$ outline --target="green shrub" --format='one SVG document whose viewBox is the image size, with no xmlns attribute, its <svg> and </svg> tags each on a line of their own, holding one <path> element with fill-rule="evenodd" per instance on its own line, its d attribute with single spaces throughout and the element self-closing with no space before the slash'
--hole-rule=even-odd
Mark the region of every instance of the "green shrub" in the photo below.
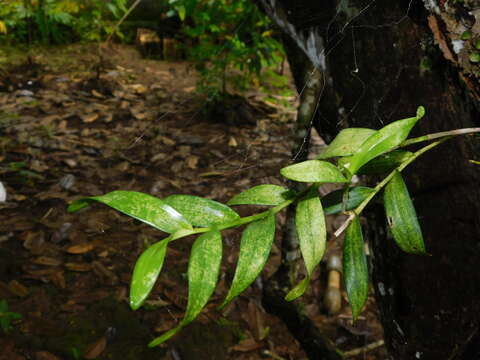
<svg viewBox="0 0 480 360">
<path fill-rule="evenodd" d="M 194 62 L 201 75 L 197 90 L 207 95 L 209 99 L 222 98 L 227 92 L 229 87 L 238 90 L 245 90 L 251 83 L 252 79 L 261 77 L 263 68 L 277 63 L 283 59 L 283 48 L 270 29 L 270 21 L 251 0 L 218 0 L 214 1 L 200 0 L 169 0 L 170 8 L 167 16 L 179 16 L 183 23 L 180 36 L 184 39 L 186 53 L 189 59 Z"/>
<path fill-rule="evenodd" d="M 125 7 L 127 0 L 112 0 L 106 1 L 98 0 L 4 0 L 0 9 L 0 40 L 25 43 L 59 44 L 79 40 L 99 40 L 114 31 L 113 21 L 123 15 L 127 11 Z"/>
</svg>

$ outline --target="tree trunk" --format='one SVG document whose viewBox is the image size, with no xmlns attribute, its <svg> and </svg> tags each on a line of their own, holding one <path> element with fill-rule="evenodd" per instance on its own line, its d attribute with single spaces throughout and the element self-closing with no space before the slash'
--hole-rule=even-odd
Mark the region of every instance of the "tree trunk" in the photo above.
<svg viewBox="0 0 480 360">
<path fill-rule="evenodd" d="M 457 2 L 445 8 L 445 2 L 427 1 L 428 10 L 422 1 L 394 0 L 390 1 L 348 0 L 321 2 L 322 8 L 317 10 L 319 1 L 264 0 L 263 4 L 273 17 L 283 17 L 283 27 L 298 35 L 293 37 L 306 54 L 309 33 L 320 37 L 325 57 L 323 72 L 328 70 L 331 89 L 336 95 L 337 114 L 333 118 L 330 111 L 323 123 L 317 124 L 328 139 L 345 126 L 379 128 L 392 121 L 413 116 L 418 105 L 424 105 L 428 114 L 413 131 L 415 135 L 480 125 L 479 66 L 469 61 L 469 56 L 474 52 L 472 40 L 460 41 L 460 35 L 470 28 L 474 40 L 479 39 L 480 13 L 461 6 L 472 2 Z M 480 359 L 480 272 L 478 268 L 480 244 L 480 168 L 468 161 L 480 159 L 480 143 L 473 136 L 451 140 L 425 155 L 404 172 L 423 230 L 428 256 L 407 255 L 399 251 L 386 233 L 383 209 L 371 209 L 366 234 L 373 251 L 372 268 L 374 286 L 385 332 L 385 339 L 392 359 Z M 310 54 L 313 64 L 320 58 Z"/>
</svg>

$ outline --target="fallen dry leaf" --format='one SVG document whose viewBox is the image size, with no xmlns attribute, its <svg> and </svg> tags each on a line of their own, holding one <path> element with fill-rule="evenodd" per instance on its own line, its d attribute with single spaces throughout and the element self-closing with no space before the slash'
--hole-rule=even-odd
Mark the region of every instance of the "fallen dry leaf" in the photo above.
<svg viewBox="0 0 480 360">
<path fill-rule="evenodd" d="M 41 256 L 32 260 L 32 263 L 48 266 L 59 266 L 61 265 L 63 261 L 61 259 L 45 256 Z"/>
<path fill-rule="evenodd" d="M 67 252 L 71 254 L 83 254 L 93 250 L 94 246 L 92 243 L 81 243 L 83 244 L 79 244 L 73 245 L 67 248 L 66 251 Z"/>
<path fill-rule="evenodd" d="M 35 360 L 60 360 L 60 358 L 54 355 L 49 352 L 45 351 L 39 351 L 35 353 Z"/>
<path fill-rule="evenodd" d="M 92 113 L 90 114 L 81 114 L 80 117 L 84 123 L 91 123 L 95 121 L 99 118 L 99 114 L 97 113 Z"/>
<path fill-rule="evenodd" d="M 96 359 L 105 349 L 107 344 L 106 337 L 102 337 L 93 343 L 88 346 L 83 355 L 84 360 L 85 359 Z"/>
<path fill-rule="evenodd" d="M 77 263 L 69 262 L 71 263 L 66 263 L 65 266 L 67 270 L 78 272 L 86 272 L 91 271 L 91 265 L 87 263 Z"/>
<path fill-rule="evenodd" d="M 200 158 L 197 156 L 191 155 L 193 156 L 189 156 L 186 158 L 186 162 L 187 166 L 191 169 L 196 169 Z"/>
<path fill-rule="evenodd" d="M 28 296 L 29 292 L 28 288 L 16 280 L 11 280 L 8 284 L 8 289 L 14 294 L 19 297 L 24 297 Z"/>
</svg>

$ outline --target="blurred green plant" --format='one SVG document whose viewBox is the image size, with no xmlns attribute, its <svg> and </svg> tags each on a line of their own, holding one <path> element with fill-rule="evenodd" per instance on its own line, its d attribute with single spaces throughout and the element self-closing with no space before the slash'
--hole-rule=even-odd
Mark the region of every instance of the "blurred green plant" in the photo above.
<svg viewBox="0 0 480 360">
<path fill-rule="evenodd" d="M 8 311 L 9 307 L 7 301 L 3 299 L 4 300 L 0 300 L 0 327 L 4 333 L 8 333 L 9 332 L 13 329 L 12 324 L 14 320 L 17 320 L 22 318 L 21 314 L 14 312 L 12 312 Z"/>
<path fill-rule="evenodd" d="M 362 128 L 350 128 L 342 130 L 332 142 L 314 159 L 290 165 L 280 170 L 282 176 L 292 181 L 311 184 L 299 193 L 281 186 L 269 184 L 259 185 L 246 190 L 235 196 L 226 205 L 212 200 L 190 195 L 171 195 L 162 199 L 138 192 L 128 191 L 114 191 L 102 196 L 87 197 L 75 201 L 68 207 L 71 212 L 87 207 L 93 202 L 100 202 L 169 234 L 166 238 L 148 247 L 137 260 L 130 285 L 130 307 L 135 310 L 141 307 L 153 288 L 162 268 L 169 243 L 191 235 L 199 235 L 191 249 L 188 270 L 188 301 L 184 317 L 176 326 L 151 342 L 150 346 L 159 345 L 177 333 L 200 313 L 213 293 L 219 277 L 222 254 L 222 230 L 246 226 L 241 237 L 239 256 L 231 287 L 221 305 L 222 308 L 245 290 L 260 274 L 269 256 L 275 236 L 277 214 L 290 205 L 295 205 L 295 226 L 307 274 L 284 298 L 289 301 L 299 298 L 308 287 L 314 271 L 324 256 L 327 238 L 325 215 L 342 213 L 349 216 L 335 232 L 336 237 L 345 232 L 343 255 L 343 270 L 345 287 L 352 311 L 352 319 L 356 319 L 367 302 L 369 283 L 365 247 L 359 218 L 365 208 L 374 197 L 383 193 L 381 200 L 385 208 L 386 220 L 394 240 L 400 249 L 410 254 L 425 255 L 426 251 L 421 230 L 410 195 L 400 173 L 421 155 L 454 136 L 480 132 L 480 128 L 462 129 L 438 133 L 407 139 L 410 132 L 415 125 L 425 114 L 424 107 L 419 107 L 415 116 L 393 122 L 378 130 Z M 362 174 L 386 176 L 372 188 L 354 186 L 353 177 Z M 236 205 L 268 206 L 268 210 L 241 218 L 230 206 Z M 325 183 L 339 183 L 344 187 L 320 198 L 318 188 Z M 431 142 L 414 152 L 404 151 L 404 147 L 424 142 Z"/>
<path fill-rule="evenodd" d="M 267 16 L 260 11 L 253 1 L 247 0 L 169 0 L 170 9 L 166 16 L 178 16 L 184 24 L 178 37 L 183 38 L 184 49 L 189 59 L 194 62 L 201 76 L 197 87 L 198 91 L 206 95 L 210 100 L 223 99 L 229 90 L 245 90 L 251 85 L 253 80 L 262 78 L 262 69 L 280 63 L 284 58 L 283 48 L 270 29 L 271 23 Z"/>
<path fill-rule="evenodd" d="M 115 30 L 114 20 L 120 18 L 126 11 L 126 0 L 4 0 L 0 8 L 0 41 L 28 43 L 58 44 L 80 40 L 99 40 L 115 31 L 115 35 L 122 37 L 121 33 Z"/>
</svg>

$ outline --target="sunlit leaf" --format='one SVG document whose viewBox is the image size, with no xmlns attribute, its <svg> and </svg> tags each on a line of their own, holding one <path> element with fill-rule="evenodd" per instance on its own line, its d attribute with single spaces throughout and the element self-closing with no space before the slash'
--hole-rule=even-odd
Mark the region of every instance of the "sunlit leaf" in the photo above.
<svg viewBox="0 0 480 360">
<path fill-rule="evenodd" d="M 295 219 L 295 223 L 300 245 L 300 249 L 306 266 L 308 278 L 310 278 L 316 265 L 318 265 L 324 255 L 326 243 L 326 232 L 325 219 L 321 203 L 319 199 L 317 190 L 314 186 L 297 204 Z M 303 294 L 307 284 L 301 285 L 296 286 L 295 296 L 297 297 Z M 289 298 L 293 298 L 292 294 Z M 304 279 L 303 281 L 308 281 Z"/>
<path fill-rule="evenodd" d="M 256 279 L 264 267 L 270 253 L 275 233 L 275 215 L 270 215 L 264 219 L 253 222 L 243 231 L 240 247 L 239 259 L 231 287 L 223 305 L 225 305 L 242 292 Z"/>
<path fill-rule="evenodd" d="M 265 184 L 267 185 L 259 185 L 242 192 L 231 199 L 228 203 L 230 205 L 241 205 L 245 204 L 256 205 L 270 205 L 274 206 L 280 204 L 292 196 L 292 192 L 285 188 L 277 185 Z"/>
<path fill-rule="evenodd" d="M 172 207 L 184 215 L 186 219 L 195 226 L 202 227 L 209 227 L 209 226 L 235 220 L 239 218 L 239 215 L 233 210 L 226 205 L 212 200 L 190 195 L 171 195 L 164 199 L 163 200 Z"/>
<path fill-rule="evenodd" d="M 105 204 L 123 213 L 150 225 L 158 229 L 168 233 L 172 233 L 178 230 L 185 229 L 192 229 L 191 225 L 185 217 L 171 206 L 160 199 L 143 193 L 132 191 L 114 191 L 104 195 L 84 198 L 74 201 L 68 208 L 68 212 L 73 212 L 88 206 L 95 201 Z"/>
<path fill-rule="evenodd" d="M 130 307 L 134 310 L 138 309 L 143 303 L 151 291 L 158 277 L 163 265 L 166 252 L 167 246 L 171 238 L 169 237 L 151 246 L 143 252 L 136 262 L 130 286 Z"/>
<path fill-rule="evenodd" d="M 0 21 L 0 34 L 5 34 L 7 33 L 7 29 L 6 25 L 4 21 Z"/>
<path fill-rule="evenodd" d="M 338 134 L 326 148 L 318 155 L 317 159 L 325 159 L 335 157 L 340 157 L 347 156 L 351 155 L 356 152 L 362 143 L 369 137 L 376 132 L 376 130 L 365 128 L 348 128 L 339 132 Z"/>
<path fill-rule="evenodd" d="M 188 268 L 188 283 L 189 291 L 187 307 L 184 317 L 178 326 L 152 341 L 149 346 L 156 346 L 167 340 L 178 332 L 180 329 L 188 324 L 196 318 L 206 304 L 213 293 L 217 283 L 222 255 L 222 241 L 220 232 L 216 231 L 210 231 L 197 238 L 192 247 Z"/>
<path fill-rule="evenodd" d="M 374 189 L 366 187 L 353 187 L 348 189 L 348 195 L 345 194 L 345 190 L 343 189 L 336 190 L 322 197 L 321 200 L 325 215 L 330 215 L 345 211 L 351 210 L 355 208 L 372 193 L 374 192 Z M 347 201 L 343 204 L 344 199 Z"/>
<path fill-rule="evenodd" d="M 368 271 L 363 238 L 360 223 L 357 216 L 346 229 L 344 242 L 343 261 L 343 267 L 345 287 L 352 310 L 352 316 L 355 321 L 367 301 L 368 293 Z"/>
<path fill-rule="evenodd" d="M 408 160 L 413 156 L 412 152 L 401 150 L 396 150 L 379 156 L 373 159 L 361 167 L 357 172 L 357 174 L 362 175 L 373 175 L 390 173 L 392 171 L 404 162 Z"/>
<path fill-rule="evenodd" d="M 311 182 L 334 183 L 343 183 L 348 181 L 339 170 L 332 164 L 324 161 L 316 160 L 309 160 L 288 166 L 280 170 L 281 175 L 291 180 L 302 182 Z"/>
<path fill-rule="evenodd" d="M 412 201 L 405 183 L 402 178 L 399 172 L 397 172 L 386 186 L 384 194 L 384 203 L 387 219 L 393 236 L 398 246 L 405 252 L 417 254 L 425 254 L 425 247 L 421 230 Z"/>
<path fill-rule="evenodd" d="M 387 125 L 370 136 L 359 148 L 352 156 L 343 159 L 342 164 L 351 174 L 356 174 L 360 168 L 371 160 L 380 155 L 391 150 L 401 144 L 408 136 L 413 127 L 423 116 L 425 111 L 423 107 L 419 107 L 417 110 L 417 116 L 401 120 L 396 121 Z"/>
</svg>

